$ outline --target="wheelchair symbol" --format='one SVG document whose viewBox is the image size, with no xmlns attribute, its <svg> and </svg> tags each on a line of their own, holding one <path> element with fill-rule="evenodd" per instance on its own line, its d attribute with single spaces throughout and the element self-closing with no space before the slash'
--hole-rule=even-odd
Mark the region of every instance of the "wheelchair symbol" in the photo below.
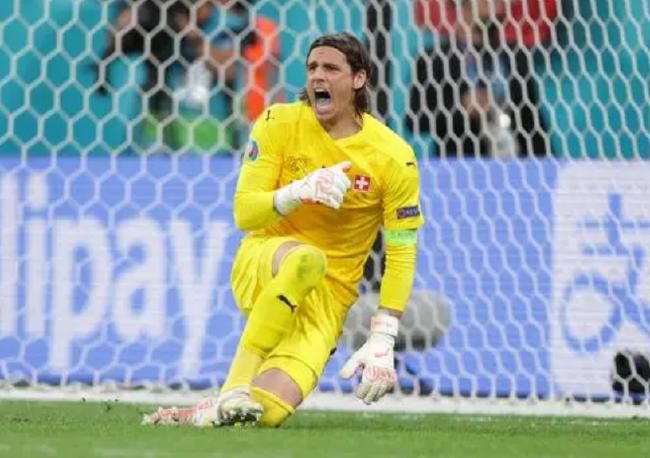
<svg viewBox="0 0 650 458">
<path fill-rule="evenodd" d="M 624 221 L 621 214 L 622 198 L 620 194 L 610 194 L 608 201 L 609 212 L 602 221 L 588 220 L 578 224 L 586 229 L 606 231 L 607 243 L 587 245 L 582 250 L 584 257 L 597 257 L 601 259 L 616 258 L 625 260 L 625 279 L 615 282 L 596 272 L 582 272 L 575 276 L 562 295 L 560 307 L 560 319 L 563 336 L 570 347 L 575 351 L 581 353 L 592 353 L 597 352 L 615 337 L 624 320 L 634 324 L 643 332 L 650 337 L 650 304 L 642 302 L 636 297 L 639 277 L 645 258 L 645 253 L 642 247 L 635 245 L 625 245 L 621 239 L 622 232 L 650 230 L 650 221 Z M 584 335 L 574 332 L 571 321 L 568 317 L 575 295 L 581 293 L 594 293 L 602 297 L 609 306 L 609 316 L 602 326 L 590 335 Z"/>
</svg>

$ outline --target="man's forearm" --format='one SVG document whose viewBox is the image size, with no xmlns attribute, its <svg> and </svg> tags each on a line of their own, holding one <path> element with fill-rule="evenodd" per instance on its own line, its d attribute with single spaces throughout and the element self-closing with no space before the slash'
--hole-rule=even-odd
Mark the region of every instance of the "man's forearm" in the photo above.
<svg viewBox="0 0 650 458">
<path fill-rule="evenodd" d="M 387 245 L 386 252 L 386 269 L 382 280 L 380 294 L 380 309 L 387 310 L 393 316 L 399 317 L 406 307 L 411 291 L 414 279 L 415 271 L 417 246 L 414 243 L 409 245 L 401 245 L 395 246 Z"/>
<path fill-rule="evenodd" d="M 278 221 L 282 217 L 276 211 L 274 207 L 274 195 L 275 191 L 251 191 L 247 192 L 240 192 L 236 193 L 234 201 L 234 215 L 235 223 L 239 229 L 246 231 L 250 231 L 264 228 Z"/>
</svg>

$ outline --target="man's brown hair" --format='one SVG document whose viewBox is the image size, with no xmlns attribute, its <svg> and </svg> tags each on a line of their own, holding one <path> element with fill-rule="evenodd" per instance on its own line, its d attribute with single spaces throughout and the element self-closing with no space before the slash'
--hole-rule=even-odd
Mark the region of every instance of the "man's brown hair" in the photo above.
<svg viewBox="0 0 650 458">
<path fill-rule="evenodd" d="M 336 49 L 345 55 L 354 76 L 360 71 L 365 71 L 367 76 L 366 83 L 360 88 L 355 90 L 354 104 L 357 114 L 361 115 L 369 110 L 370 98 L 368 87 L 368 82 L 370 77 L 371 65 L 369 54 L 363 44 L 353 35 L 344 31 L 343 33 L 329 34 L 324 35 L 316 39 L 311 45 L 307 54 L 307 60 L 313 49 L 320 47 L 331 47 Z M 303 89 L 300 94 L 300 100 L 309 103 L 306 89 Z"/>
</svg>

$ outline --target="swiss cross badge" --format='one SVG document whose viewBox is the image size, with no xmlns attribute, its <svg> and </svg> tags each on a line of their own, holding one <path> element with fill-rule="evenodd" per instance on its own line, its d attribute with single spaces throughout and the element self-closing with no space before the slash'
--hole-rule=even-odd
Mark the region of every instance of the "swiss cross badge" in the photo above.
<svg viewBox="0 0 650 458">
<path fill-rule="evenodd" d="M 353 185 L 353 189 L 357 191 L 366 192 L 370 191 L 370 177 L 363 175 L 355 175 Z"/>
</svg>

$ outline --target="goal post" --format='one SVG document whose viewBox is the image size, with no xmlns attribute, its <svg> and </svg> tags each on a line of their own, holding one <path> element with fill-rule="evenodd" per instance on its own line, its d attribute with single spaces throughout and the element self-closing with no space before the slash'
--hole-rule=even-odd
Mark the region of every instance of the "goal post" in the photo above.
<svg viewBox="0 0 650 458">
<path fill-rule="evenodd" d="M 626 0 L 607 5 L 587 0 L 511 0 L 491 2 L 481 11 L 479 0 L 353 1 L 270 0 L 215 2 L 198 29 L 215 52 L 231 49 L 233 55 L 217 65 L 194 54 L 176 20 L 190 10 L 190 20 L 202 17 L 195 1 L 161 2 L 164 20 L 148 24 L 126 18 L 118 1 L 64 0 L 0 1 L 0 363 L 0 397 L 161 399 L 189 403 L 222 384 L 244 323 L 230 292 L 229 275 L 240 234 L 232 222 L 232 198 L 239 170 L 239 153 L 255 112 L 262 104 L 295 99 L 303 86 L 305 53 L 311 41 L 321 33 L 346 30 L 367 41 L 378 72 L 373 100 L 380 117 L 412 144 L 419 159 L 422 210 L 427 223 L 419 232 L 419 252 L 414 290 L 395 347 L 398 385 L 383 410 L 544 414 L 649 415 L 650 341 L 650 139 L 648 91 L 650 9 L 641 2 Z M 357 382 L 339 379 L 337 370 L 367 336 L 370 313 L 377 306 L 382 264 L 381 248 L 374 251 L 337 349 L 307 408 L 362 409 L 352 393 Z M 465 25 L 483 41 L 480 52 L 455 36 Z M 131 2 L 143 8 L 155 0 Z"/>
</svg>

